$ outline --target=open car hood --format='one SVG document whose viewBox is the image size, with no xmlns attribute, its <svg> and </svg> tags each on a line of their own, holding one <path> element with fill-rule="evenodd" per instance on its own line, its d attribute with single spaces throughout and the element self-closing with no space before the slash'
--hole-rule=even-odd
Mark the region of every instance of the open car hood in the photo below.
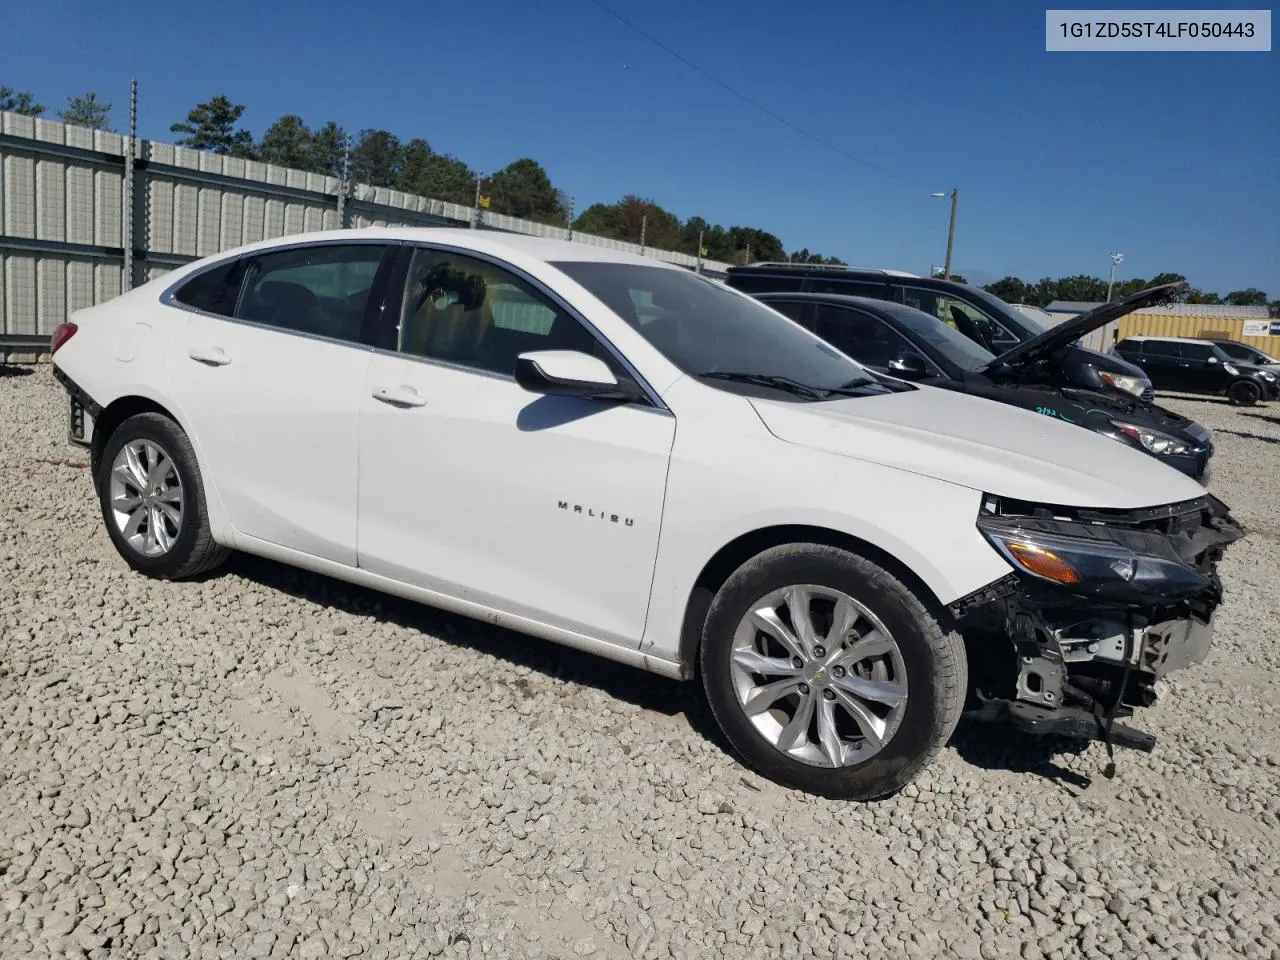
<svg viewBox="0 0 1280 960">
<path fill-rule="evenodd" d="M 1138 309 L 1170 301 L 1189 290 L 1188 283 L 1180 282 L 1151 287 L 1115 301 L 1109 302 L 1054 327 L 1036 337 L 1021 343 L 997 357 L 984 368 L 983 373 L 1004 366 L 1022 366 L 1051 355 L 1091 332 Z"/>
</svg>

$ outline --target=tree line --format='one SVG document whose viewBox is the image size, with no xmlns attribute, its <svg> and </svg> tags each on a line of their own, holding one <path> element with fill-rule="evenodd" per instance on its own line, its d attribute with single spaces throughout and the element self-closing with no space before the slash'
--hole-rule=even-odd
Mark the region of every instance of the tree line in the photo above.
<svg viewBox="0 0 1280 960">
<path fill-rule="evenodd" d="M 723 227 L 696 216 L 682 220 L 650 199 L 630 194 L 613 204 L 595 203 L 575 215 L 568 194 L 554 185 L 544 168 L 534 158 L 520 158 L 494 173 L 482 174 L 454 155 L 438 151 L 423 137 L 404 139 L 385 129 L 362 129 L 350 139 L 349 174 L 352 181 L 470 206 L 480 199 L 491 212 L 696 256 L 700 253 L 707 259 L 740 263 L 765 260 L 842 264 L 840 259 L 803 249 L 787 252 L 780 238 L 768 231 L 742 226 Z M 341 178 L 348 145 L 348 133 L 332 120 L 313 128 L 300 116 L 291 114 L 276 119 L 257 140 L 241 123 L 246 107 L 221 94 L 197 105 L 170 128 L 180 146 L 269 163 Z M 67 109 L 57 114 L 63 121 L 110 131 L 110 106 L 91 93 L 70 99 Z M 48 109 L 29 93 L 0 86 L 0 109 L 39 117 Z"/>
<path fill-rule="evenodd" d="M 753 227 L 715 225 L 696 215 L 683 220 L 654 201 L 631 193 L 614 203 L 591 204 L 574 218 L 568 194 L 555 187 L 542 165 L 530 158 L 519 159 L 486 176 L 451 154 L 435 151 L 425 138 L 405 140 L 384 129 L 363 129 L 350 140 L 349 175 L 357 182 L 465 205 L 473 205 L 478 194 L 492 212 L 657 248 L 725 262 L 782 261 L 842 265 L 844 260 L 803 249 L 787 252 L 777 235 Z M 238 123 L 247 107 L 219 94 L 191 109 L 183 121 L 172 124 L 169 131 L 179 134 L 178 145 L 341 178 L 348 145 L 348 133 L 332 120 L 312 129 L 298 114 L 279 117 L 258 140 Z M 1107 300 L 1107 281 L 1082 274 L 1056 279 L 1044 278 L 1032 283 L 1010 275 L 983 288 L 1009 302 L 1043 307 L 1054 300 L 1101 302 Z M 56 114 L 64 122 L 109 131 L 111 106 L 92 93 L 69 97 L 67 107 Z M 1268 306 L 1267 294 L 1253 287 L 1224 295 L 1192 288 L 1188 303 Z M 0 110 L 40 117 L 49 109 L 28 92 L 0 85 Z M 1186 281 L 1180 273 L 1160 273 L 1150 280 L 1133 278 L 1115 283 L 1114 296 L 1123 296 L 1156 284 Z M 1269 302 L 1271 316 L 1280 316 L 1279 300 Z"/>
<path fill-rule="evenodd" d="M 1104 302 L 1108 300 L 1108 280 L 1080 274 L 1056 279 L 1043 278 L 1032 284 L 1010 275 L 982 288 L 1011 304 L 1024 304 L 1043 307 L 1055 300 L 1086 302 Z M 1271 316 L 1280 316 L 1280 300 L 1268 301 L 1268 293 L 1253 287 L 1232 291 L 1224 295 L 1192 286 L 1185 302 L 1197 304 L 1244 306 L 1268 306 Z M 1117 280 L 1111 293 L 1112 298 L 1120 298 L 1162 284 L 1187 282 L 1187 278 L 1180 273 L 1165 272 L 1157 274 L 1150 279 L 1136 278 Z"/>
</svg>

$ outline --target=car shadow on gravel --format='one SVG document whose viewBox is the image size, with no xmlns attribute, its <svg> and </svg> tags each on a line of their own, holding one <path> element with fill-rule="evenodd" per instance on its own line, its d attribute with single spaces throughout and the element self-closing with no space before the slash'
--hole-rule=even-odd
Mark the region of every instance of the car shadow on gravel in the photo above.
<svg viewBox="0 0 1280 960">
<path fill-rule="evenodd" d="M 503 660 L 513 667 L 527 667 L 553 679 L 593 687 L 615 699 L 688 723 L 691 729 L 729 756 L 735 756 L 714 718 L 697 682 L 681 683 L 575 649 L 259 557 L 235 553 L 224 568 L 206 575 L 214 577 L 231 573 L 314 604 L 318 610 L 327 607 L 415 631 Z M 1089 787 L 1091 779 L 1056 763 L 1055 757 L 1082 753 L 1088 744 L 1052 735 L 1033 736 L 1001 725 L 964 720 L 949 742 L 964 761 L 984 770 L 1002 770 L 1041 777 L 1069 792 Z"/>
<path fill-rule="evenodd" d="M 1075 794 L 1071 788 L 1085 789 L 1093 782 L 1090 777 L 1061 765 L 1054 759 L 1063 755 L 1081 756 L 1088 747 L 1088 743 L 1050 734 L 1040 735 L 1026 733 L 1004 725 L 962 719 L 949 744 L 965 762 L 984 770 L 1003 771 L 1039 777 L 1060 787 L 1066 792 Z"/>
<path fill-rule="evenodd" d="M 234 573 L 256 583 L 317 605 L 318 609 L 326 606 L 359 616 L 365 616 L 411 630 L 506 661 L 514 667 L 527 667 L 554 679 L 594 687 L 616 699 L 673 718 L 683 717 L 693 730 L 727 754 L 733 754 L 696 682 L 682 683 L 585 652 L 401 598 L 255 556 L 235 552 L 225 566 L 208 577 Z M 522 689 L 513 676 L 511 686 Z"/>
<path fill-rule="evenodd" d="M 1268 423 L 1276 425 L 1280 425 L 1280 416 L 1257 413 L 1242 413 L 1241 416 L 1252 419 L 1256 419 Z"/>
<path fill-rule="evenodd" d="M 0 378 L 29 376 L 35 371 L 29 366 L 0 363 Z"/>
<path fill-rule="evenodd" d="M 1262 435 L 1250 432 L 1220 428 L 1214 433 L 1223 434 L 1248 439 L 1255 440 L 1271 444 L 1280 444 L 1280 438 Z M 1274 420 L 1277 418 L 1264 418 L 1270 420 Z"/>
</svg>

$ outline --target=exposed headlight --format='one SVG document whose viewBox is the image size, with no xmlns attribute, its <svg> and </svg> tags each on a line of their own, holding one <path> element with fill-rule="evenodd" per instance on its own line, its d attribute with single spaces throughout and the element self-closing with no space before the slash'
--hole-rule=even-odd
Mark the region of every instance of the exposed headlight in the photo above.
<svg viewBox="0 0 1280 960">
<path fill-rule="evenodd" d="M 1237 375 L 1239 372 L 1238 368 L 1234 365 L 1230 363 L 1224 363 L 1223 368 L 1228 374 L 1233 375 Z"/>
<path fill-rule="evenodd" d="M 1099 370 L 1098 375 L 1103 382 L 1114 388 L 1131 394 L 1140 397 L 1150 384 L 1145 378 L 1120 374 Z"/>
<path fill-rule="evenodd" d="M 1276 381 L 1276 375 L 1268 371 L 1259 371 L 1260 375 L 1263 379 L 1267 381 L 1272 382 Z"/>
<path fill-rule="evenodd" d="M 1077 594 L 1128 601 L 1155 596 L 1169 600 L 1194 595 L 1210 584 L 1209 579 L 1186 565 L 1170 558 L 1142 555 L 1118 543 L 1099 539 L 1052 534 L 1022 529 L 1016 520 L 981 517 L 978 522 L 979 529 L 996 550 L 1017 570 L 1042 581 L 1064 587 Z"/>
<path fill-rule="evenodd" d="M 1159 455 L 1178 456 L 1194 453 L 1194 447 L 1185 441 L 1143 425 L 1134 424 L 1112 419 L 1111 424 L 1126 436 L 1138 443 L 1148 452 Z"/>
</svg>

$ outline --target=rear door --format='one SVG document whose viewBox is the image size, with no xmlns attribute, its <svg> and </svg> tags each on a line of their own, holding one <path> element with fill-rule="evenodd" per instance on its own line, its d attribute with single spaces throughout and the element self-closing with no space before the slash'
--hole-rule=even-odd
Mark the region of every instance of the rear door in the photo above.
<svg viewBox="0 0 1280 960">
<path fill-rule="evenodd" d="M 1203 393 L 1224 393 L 1229 377 L 1215 348 L 1207 344 L 1184 342 L 1179 344 L 1180 354 L 1180 370 L 1189 391 Z"/>
<path fill-rule="evenodd" d="M 246 257 L 200 296 L 177 294 L 177 304 L 191 311 L 183 331 L 175 340 L 170 360 L 173 391 L 199 445 L 207 480 L 215 485 L 237 535 L 349 565 L 356 564 L 357 417 L 371 350 L 361 343 L 363 327 L 379 309 L 392 248 L 384 243 L 343 242 L 292 246 Z"/>
<path fill-rule="evenodd" d="M 1186 390 L 1188 380 L 1181 356 L 1179 345 L 1175 341 L 1153 340 L 1142 341 L 1142 351 L 1135 359 L 1148 375 L 1156 389 L 1167 390 Z"/>
</svg>

